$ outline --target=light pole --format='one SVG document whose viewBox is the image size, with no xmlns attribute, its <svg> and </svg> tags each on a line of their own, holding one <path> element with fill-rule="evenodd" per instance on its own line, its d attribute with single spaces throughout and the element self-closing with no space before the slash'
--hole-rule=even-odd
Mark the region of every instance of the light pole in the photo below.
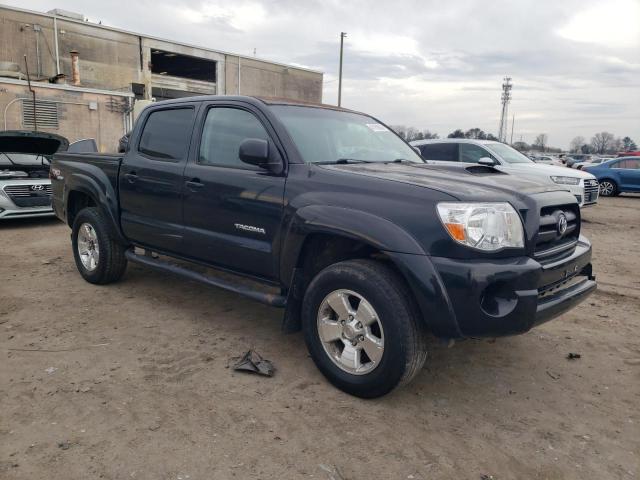
<svg viewBox="0 0 640 480">
<path fill-rule="evenodd" d="M 340 37 L 340 52 L 339 71 L 339 75 L 338 98 L 338 105 L 340 108 L 341 104 L 342 82 L 343 55 L 344 39 L 348 34 L 345 32 L 341 32 Z"/>
</svg>

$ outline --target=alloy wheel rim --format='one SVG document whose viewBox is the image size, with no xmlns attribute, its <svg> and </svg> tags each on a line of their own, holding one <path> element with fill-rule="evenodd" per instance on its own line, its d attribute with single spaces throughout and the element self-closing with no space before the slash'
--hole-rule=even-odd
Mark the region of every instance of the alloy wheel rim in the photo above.
<svg viewBox="0 0 640 480">
<path fill-rule="evenodd" d="M 336 366 L 345 372 L 356 375 L 363 375 L 372 372 L 381 362 L 384 352 L 384 334 L 381 322 L 374 308 L 362 295 L 350 290 L 340 289 L 329 293 L 320 304 L 317 319 L 317 329 L 320 340 L 327 355 Z"/>
<path fill-rule="evenodd" d="M 86 270 L 91 271 L 95 270 L 97 268 L 99 260 L 99 245 L 96 232 L 92 225 L 88 223 L 83 223 L 79 228 L 77 240 L 77 248 L 80 259 L 83 266 Z"/>
<path fill-rule="evenodd" d="M 609 182 L 602 182 L 600 186 L 602 195 L 603 195 L 607 196 L 612 194 L 613 190 L 613 185 Z"/>
</svg>

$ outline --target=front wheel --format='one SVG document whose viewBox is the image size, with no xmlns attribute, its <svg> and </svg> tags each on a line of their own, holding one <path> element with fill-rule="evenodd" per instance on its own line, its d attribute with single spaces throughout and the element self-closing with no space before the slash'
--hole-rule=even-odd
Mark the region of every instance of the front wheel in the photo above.
<svg viewBox="0 0 640 480">
<path fill-rule="evenodd" d="M 125 255 L 125 247 L 115 240 L 109 222 L 98 208 L 88 207 L 81 210 L 75 218 L 72 229 L 72 245 L 76 266 L 83 278 L 90 283 L 99 284 L 106 284 L 119 280 L 126 270 L 127 262 Z"/>
<path fill-rule="evenodd" d="M 425 334 L 411 297 L 401 277 L 393 270 L 381 262 L 369 260 L 351 260 L 334 264 L 321 271 L 311 282 L 305 294 L 302 316 L 306 344 L 316 365 L 332 384 L 350 394 L 365 398 L 374 398 L 384 395 L 399 385 L 409 382 L 421 369 L 426 359 Z"/>
<path fill-rule="evenodd" d="M 614 196 L 618 195 L 618 187 L 614 181 L 606 179 L 601 181 L 599 186 L 600 190 L 600 195 L 607 197 Z"/>
</svg>

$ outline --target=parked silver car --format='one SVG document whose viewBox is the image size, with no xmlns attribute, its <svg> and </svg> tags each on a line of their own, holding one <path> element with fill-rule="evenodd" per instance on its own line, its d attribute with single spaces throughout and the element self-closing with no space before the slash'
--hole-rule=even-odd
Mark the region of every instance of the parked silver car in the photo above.
<svg viewBox="0 0 640 480">
<path fill-rule="evenodd" d="M 485 164 L 514 175 L 528 176 L 542 182 L 562 185 L 576 197 L 580 207 L 597 203 L 599 192 L 599 184 L 594 176 L 580 170 L 571 170 L 561 166 L 536 163 L 507 144 L 495 141 L 469 139 L 447 138 L 448 139 L 412 141 L 411 145 L 419 149 L 423 158 L 428 161 L 449 161 Z"/>
<path fill-rule="evenodd" d="M 5 131 L 0 133 L 0 220 L 11 218 L 53 216 L 53 210 L 51 204 L 51 183 L 49 177 L 49 157 L 57 151 L 66 150 L 68 146 L 67 139 L 58 135 L 40 132 L 22 131 Z"/>
</svg>

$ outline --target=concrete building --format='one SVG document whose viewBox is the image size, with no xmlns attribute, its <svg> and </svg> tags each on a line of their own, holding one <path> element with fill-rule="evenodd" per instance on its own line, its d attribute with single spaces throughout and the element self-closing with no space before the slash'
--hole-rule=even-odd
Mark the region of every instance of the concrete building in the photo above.
<svg viewBox="0 0 640 480">
<path fill-rule="evenodd" d="M 112 151 L 121 135 L 131 127 L 133 103 L 137 100 L 161 100 L 203 94 L 240 94 L 287 98 L 318 103 L 322 101 L 323 74 L 317 71 L 233 54 L 198 46 L 143 35 L 86 21 L 83 15 L 58 10 L 42 13 L 12 7 L 0 6 L 0 114 L 4 115 L 0 129 L 33 129 L 33 100 L 26 81 L 27 67 L 36 96 L 35 116 L 39 130 L 50 131 L 64 135 L 72 141 L 87 137 L 96 138 L 101 151 Z"/>
</svg>

